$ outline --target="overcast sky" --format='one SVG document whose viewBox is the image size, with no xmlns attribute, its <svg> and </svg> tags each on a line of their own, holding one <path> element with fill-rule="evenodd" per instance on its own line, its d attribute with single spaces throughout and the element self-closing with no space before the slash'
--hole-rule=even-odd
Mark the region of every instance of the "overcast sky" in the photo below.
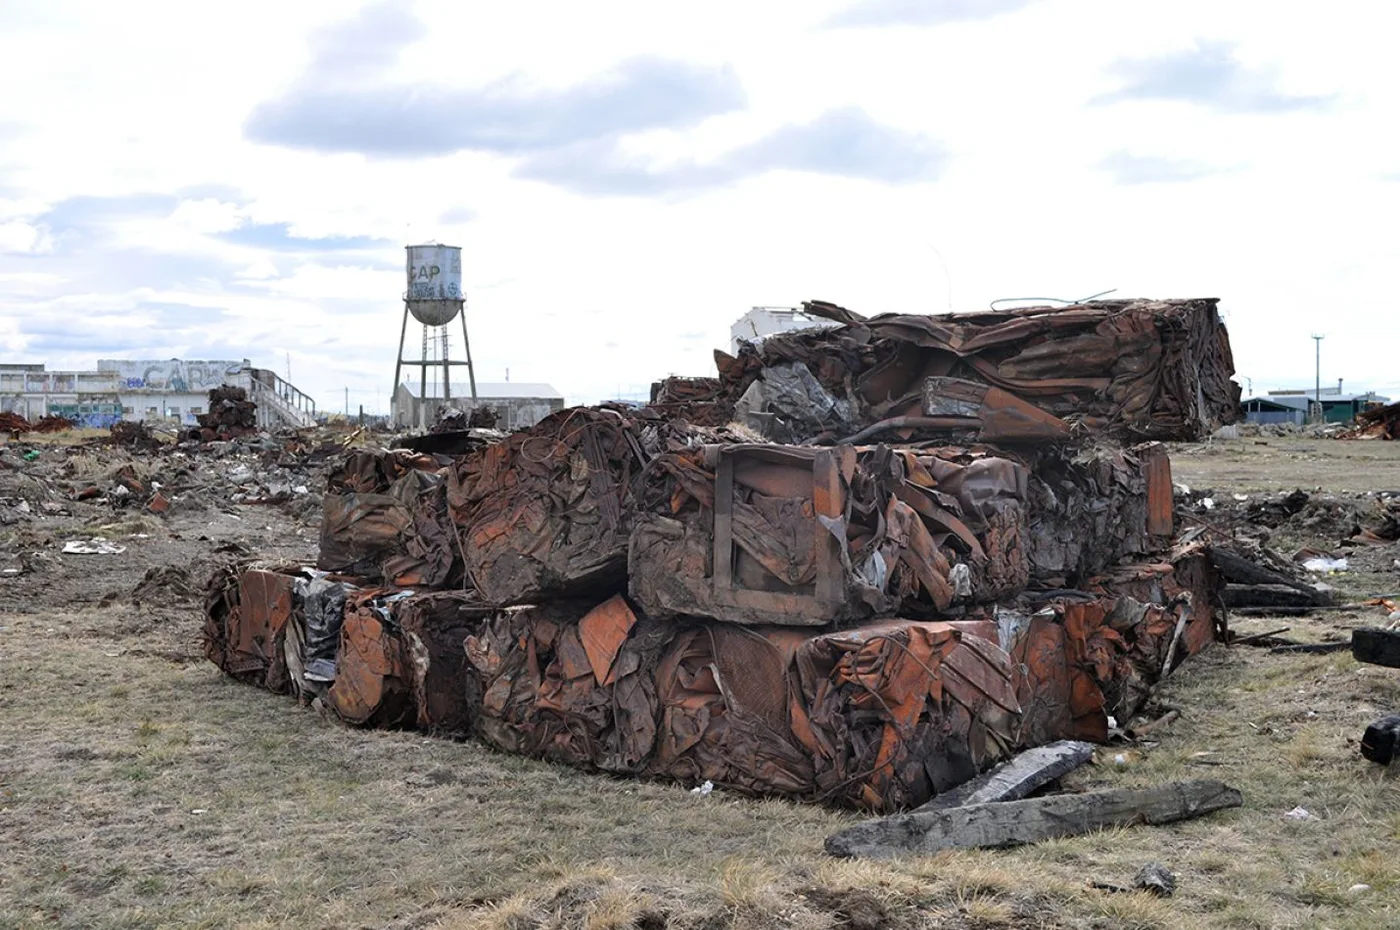
<svg viewBox="0 0 1400 930">
<path fill-rule="evenodd" d="M 1313 333 L 1324 333 L 1322 379 L 1399 394 L 1400 60 L 1393 51 L 1400 6 L 1389 2 L 1126 2 L 1122 0 L 818 0 L 799 2 L 460 2 L 429 0 L 184 3 L 0 0 L 0 360 L 88 368 L 100 357 L 244 358 L 285 373 L 326 407 L 388 405 L 402 310 L 404 243 L 431 239 L 463 246 L 467 315 L 479 380 L 548 381 L 576 403 L 641 391 L 664 374 L 710 374 L 731 323 L 751 306 L 831 299 L 864 314 L 982 309 L 999 297 L 1079 298 L 1116 287 L 1116 296 L 1221 297 L 1239 372 L 1256 390 L 1313 384 Z"/>
</svg>

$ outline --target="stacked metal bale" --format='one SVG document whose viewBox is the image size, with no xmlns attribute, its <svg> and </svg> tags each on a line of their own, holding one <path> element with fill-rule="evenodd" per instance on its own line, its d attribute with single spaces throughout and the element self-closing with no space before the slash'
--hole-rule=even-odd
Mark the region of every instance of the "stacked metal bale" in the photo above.
<svg viewBox="0 0 1400 930">
<path fill-rule="evenodd" d="M 1171 466 L 1159 439 L 1194 439 L 1239 416 L 1226 336 L 1212 301 L 1106 303 L 971 317 L 860 317 L 823 305 L 834 327 L 772 337 L 721 361 L 718 379 L 661 382 L 652 408 L 572 408 L 466 456 L 355 452 L 330 479 L 319 569 L 276 567 L 224 574 L 212 583 L 206 625 L 207 654 L 228 673 L 271 689 L 323 700 L 348 722 L 477 737 L 501 749 L 594 769 L 885 810 L 920 804 L 1018 749 L 1065 737 L 1105 739 L 1111 717 L 1127 719 L 1159 677 L 1212 639 L 1217 578 L 1200 548 L 1173 542 Z"/>
</svg>

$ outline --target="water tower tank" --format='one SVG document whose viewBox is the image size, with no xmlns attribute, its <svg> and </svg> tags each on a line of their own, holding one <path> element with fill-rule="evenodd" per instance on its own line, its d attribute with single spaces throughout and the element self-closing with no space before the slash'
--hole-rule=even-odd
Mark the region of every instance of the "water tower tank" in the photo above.
<svg viewBox="0 0 1400 930">
<path fill-rule="evenodd" d="M 432 243 L 407 246 L 407 284 L 406 299 L 409 310 L 413 317 L 425 325 L 438 326 L 447 324 L 461 311 L 464 298 L 461 287 L 461 248 Z"/>
</svg>

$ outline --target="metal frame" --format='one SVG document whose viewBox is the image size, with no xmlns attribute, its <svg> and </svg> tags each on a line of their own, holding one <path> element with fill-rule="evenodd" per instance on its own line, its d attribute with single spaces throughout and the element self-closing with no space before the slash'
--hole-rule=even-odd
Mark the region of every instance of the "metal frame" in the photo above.
<svg viewBox="0 0 1400 930">
<path fill-rule="evenodd" d="M 832 616 L 844 601 L 845 591 L 840 542 L 825 526 L 818 525 L 815 532 L 816 560 L 815 594 L 807 595 L 753 590 L 735 586 L 733 575 L 734 546 L 732 525 L 733 515 L 735 457 L 753 451 L 753 447 L 712 447 L 715 471 L 715 498 L 713 544 L 713 588 L 715 605 L 792 614 L 810 613 L 820 617 Z M 836 452 L 821 448 L 811 455 L 814 511 L 817 517 L 842 518 L 845 512 L 846 493 Z M 799 459 L 807 456 L 790 456 Z"/>
</svg>

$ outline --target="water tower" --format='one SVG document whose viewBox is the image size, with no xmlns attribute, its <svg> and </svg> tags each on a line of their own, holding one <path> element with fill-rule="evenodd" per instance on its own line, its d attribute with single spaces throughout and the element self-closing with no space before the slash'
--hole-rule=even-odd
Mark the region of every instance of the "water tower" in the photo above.
<svg viewBox="0 0 1400 930">
<path fill-rule="evenodd" d="M 407 246 L 407 286 L 404 297 L 404 311 L 394 384 L 396 392 L 405 366 L 420 367 L 419 426 L 425 426 L 428 420 L 430 371 L 434 372 L 432 381 L 435 388 L 440 368 L 442 404 L 447 405 L 451 398 L 451 368 L 455 365 L 466 365 L 472 401 L 477 397 L 464 311 L 464 298 L 461 285 L 461 248 L 434 243 Z M 422 325 L 422 354 L 419 360 L 404 359 L 405 340 L 410 315 Z M 455 317 L 461 319 L 465 361 L 450 360 L 447 327 Z"/>
</svg>

